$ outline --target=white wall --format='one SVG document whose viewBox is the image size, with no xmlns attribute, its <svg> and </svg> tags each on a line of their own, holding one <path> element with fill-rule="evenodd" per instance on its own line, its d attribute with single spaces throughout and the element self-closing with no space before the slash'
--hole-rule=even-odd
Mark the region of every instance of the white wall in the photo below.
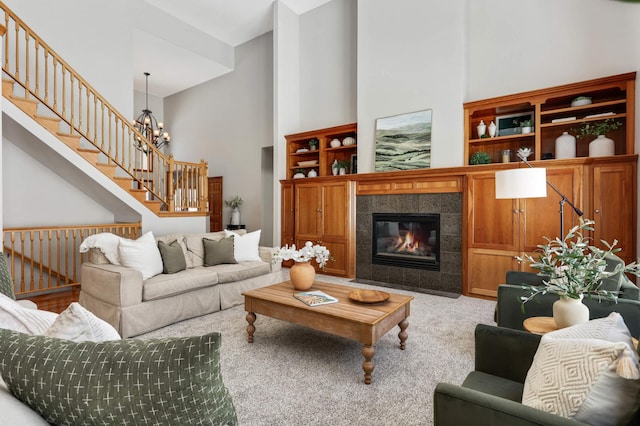
<svg viewBox="0 0 640 426">
<path fill-rule="evenodd" d="M 358 168 L 360 173 L 374 171 L 375 151 L 375 119 L 425 109 L 432 109 L 432 168 L 462 165 L 463 147 L 462 143 L 464 66 L 465 0 L 359 0 L 358 5 L 358 77 L 357 81 L 358 125 Z"/>
<path fill-rule="evenodd" d="M 209 176 L 223 176 L 223 199 L 231 199 L 238 194 L 245 201 L 241 209 L 241 219 L 249 231 L 262 228 L 261 161 L 261 148 L 273 145 L 273 58 L 272 33 L 267 33 L 236 48 L 236 63 L 234 72 L 165 98 L 164 109 L 164 118 L 171 131 L 172 139 L 169 149 L 177 160 L 198 162 L 203 158 L 209 164 Z M 223 213 L 224 223 L 229 223 L 231 209 L 225 207 Z"/>
<path fill-rule="evenodd" d="M 333 0 L 326 4 L 299 16 L 299 35 L 300 115 L 299 126 L 296 132 L 323 128 L 350 123 L 357 121 L 357 101 L 356 97 L 357 75 L 357 2 L 353 0 Z"/>
<path fill-rule="evenodd" d="M 93 224 L 110 223 L 114 221 L 113 213 L 107 210 L 88 196 L 43 164 L 36 161 L 28 154 L 23 151 L 13 142 L 5 138 L 3 144 L 2 180 L 4 181 L 3 194 L 4 205 L 3 206 L 3 227 Z"/>
</svg>

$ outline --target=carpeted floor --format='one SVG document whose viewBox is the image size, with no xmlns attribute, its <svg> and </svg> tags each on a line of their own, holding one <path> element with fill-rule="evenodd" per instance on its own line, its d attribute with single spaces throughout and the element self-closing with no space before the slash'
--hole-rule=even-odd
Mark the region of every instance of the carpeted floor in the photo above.
<svg viewBox="0 0 640 426">
<path fill-rule="evenodd" d="M 375 368 L 371 386 L 363 383 L 361 345 L 357 342 L 258 315 L 254 344 L 247 343 L 245 312 L 242 306 L 175 324 L 141 336 L 147 338 L 204 334 L 211 331 L 218 331 L 223 335 L 221 356 L 224 380 L 232 396 L 240 425 L 429 425 L 433 423 L 432 398 L 435 385 L 439 382 L 460 383 L 473 367 L 473 330 L 477 323 L 493 324 L 494 302 L 462 296 L 458 299 L 389 289 L 383 290 L 413 295 L 406 350 L 400 351 L 396 328 L 380 339 L 376 345 Z M 317 276 L 318 281 L 341 283 L 364 288 L 375 288 L 367 285 L 351 283 L 344 279 L 327 276 Z"/>
</svg>

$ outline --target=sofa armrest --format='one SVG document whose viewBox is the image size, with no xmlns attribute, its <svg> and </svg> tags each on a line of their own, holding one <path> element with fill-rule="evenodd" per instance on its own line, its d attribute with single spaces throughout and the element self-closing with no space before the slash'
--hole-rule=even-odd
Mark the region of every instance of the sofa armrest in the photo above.
<svg viewBox="0 0 640 426">
<path fill-rule="evenodd" d="M 527 425 L 572 426 L 585 424 L 573 420 L 548 413 L 513 401 L 459 386 L 440 382 L 436 387 L 434 394 L 434 426 L 457 426 L 471 423 L 475 426 L 523 426 Z"/>
<path fill-rule="evenodd" d="M 81 277 L 81 291 L 89 294 L 93 297 L 111 305 L 122 307 L 134 305 L 138 304 L 142 302 L 143 285 L 142 273 L 135 269 L 117 265 L 107 264 L 97 264 L 86 262 L 82 264 Z"/>
<path fill-rule="evenodd" d="M 271 272 L 279 272 L 282 268 L 282 261 L 280 260 L 274 263 L 272 259 L 274 255 L 279 249 L 274 247 L 269 247 L 259 246 L 259 255 L 261 259 L 265 262 L 269 263 L 271 268 Z"/>
<path fill-rule="evenodd" d="M 538 347 L 541 336 L 527 332 L 482 324 L 477 324 L 475 331 L 475 370 L 521 383 L 524 383 L 526 376 Z"/>
</svg>

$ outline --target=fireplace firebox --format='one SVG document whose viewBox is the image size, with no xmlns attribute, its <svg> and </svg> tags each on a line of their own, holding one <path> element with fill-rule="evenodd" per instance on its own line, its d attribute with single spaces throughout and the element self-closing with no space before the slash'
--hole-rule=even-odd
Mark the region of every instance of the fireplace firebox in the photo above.
<svg viewBox="0 0 640 426">
<path fill-rule="evenodd" d="M 372 263 L 436 271 L 440 270 L 440 214 L 388 213 L 373 213 Z"/>
</svg>

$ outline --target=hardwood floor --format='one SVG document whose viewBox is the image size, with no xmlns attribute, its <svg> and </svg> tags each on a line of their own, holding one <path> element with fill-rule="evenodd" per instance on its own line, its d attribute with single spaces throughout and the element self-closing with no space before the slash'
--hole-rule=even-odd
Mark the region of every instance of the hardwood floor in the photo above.
<svg viewBox="0 0 640 426">
<path fill-rule="evenodd" d="M 66 291 L 62 291 L 50 294 L 38 296 L 28 297 L 26 299 L 30 300 L 37 304 L 39 309 L 59 313 L 66 309 L 70 303 L 78 301 L 80 290 L 79 286 Z"/>
</svg>

